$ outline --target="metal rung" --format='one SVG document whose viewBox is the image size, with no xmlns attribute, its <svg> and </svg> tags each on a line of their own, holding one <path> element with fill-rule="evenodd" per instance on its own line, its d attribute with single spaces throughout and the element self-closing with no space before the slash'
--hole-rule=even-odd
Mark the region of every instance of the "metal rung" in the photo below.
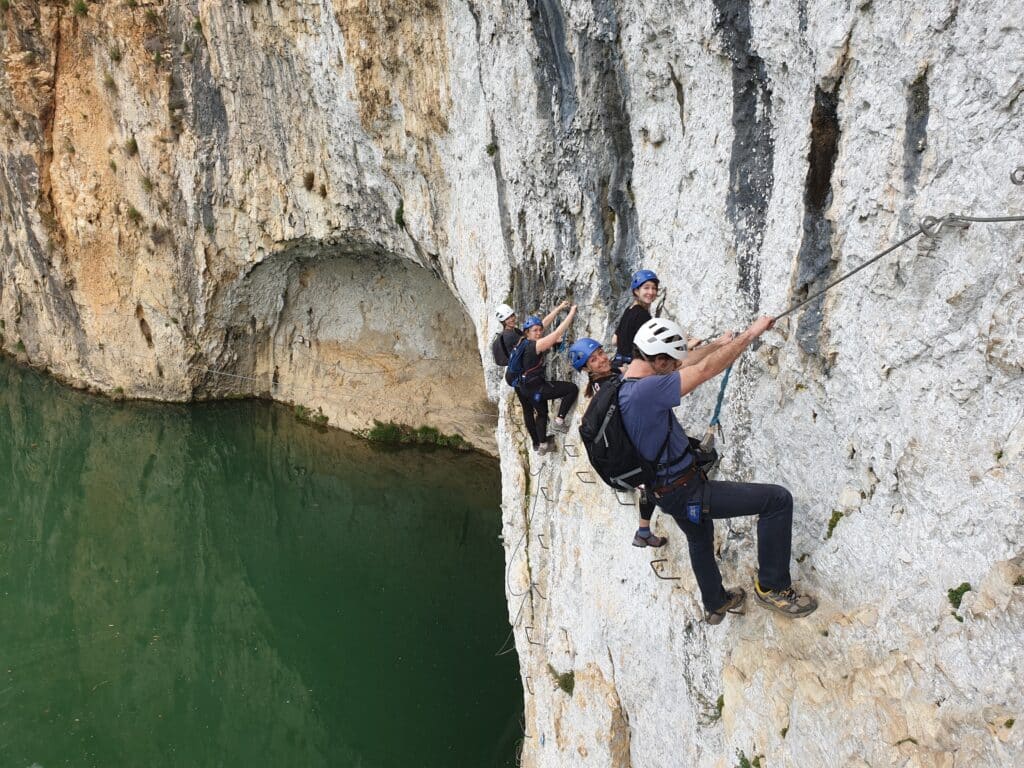
<svg viewBox="0 0 1024 768">
<path fill-rule="evenodd" d="M 548 488 L 545 486 L 540 486 L 539 491 L 546 501 L 550 503 L 554 501 L 548 494 Z"/>
<path fill-rule="evenodd" d="M 546 550 L 550 550 L 550 547 L 547 545 L 545 543 L 543 534 L 538 534 L 537 537 L 540 543 L 542 548 Z"/>
<path fill-rule="evenodd" d="M 663 576 L 659 571 L 655 564 L 665 563 L 669 561 L 666 558 L 652 560 L 650 563 L 650 567 L 658 579 L 665 580 L 680 580 L 681 577 L 675 576 Z"/>
<path fill-rule="evenodd" d="M 595 484 L 596 482 L 593 478 L 592 474 L 588 471 L 577 471 L 575 474 L 580 481 L 585 484 Z"/>
<path fill-rule="evenodd" d="M 531 584 L 531 589 L 533 589 L 541 599 L 547 600 L 546 596 L 540 591 L 536 584 L 532 583 Z"/>
<path fill-rule="evenodd" d="M 530 695 L 535 695 L 532 685 L 532 679 L 530 676 L 526 676 L 525 678 L 527 690 L 529 691 Z"/>
<path fill-rule="evenodd" d="M 576 446 L 571 444 L 565 443 L 563 445 L 563 449 L 566 455 L 571 458 L 576 458 L 579 456 L 579 452 Z"/>
<path fill-rule="evenodd" d="M 531 626 L 527 626 L 525 629 L 525 633 L 528 643 L 539 646 L 544 644 L 539 642 L 535 642 L 530 636 L 530 630 L 535 628 Z"/>
<path fill-rule="evenodd" d="M 620 495 L 620 491 L 615 491 L 615 496 L 619 504 L 623 506 L 634 506 L 635 502 L 631 494 L 625 502 Z"/>
</svg>

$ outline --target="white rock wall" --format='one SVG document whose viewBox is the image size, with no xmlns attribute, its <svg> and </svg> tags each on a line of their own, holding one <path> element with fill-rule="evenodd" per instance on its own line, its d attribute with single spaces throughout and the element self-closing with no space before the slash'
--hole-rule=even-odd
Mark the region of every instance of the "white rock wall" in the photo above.
<svg viewBox="0 0 1024 768">
<path fill-rule="evenodd" d="M 926 213 L 1024 214 L 1024 191 L 1008 178 L 1024 161 L 1024 24 L 1017 2 L 808 2 L 552 0 L 481 1 L 281 0 L 239 3 L 183 1 L 91 4 L 87 18 L 74 18 L 62 3 L 13 4 L 2 31 L 0 346 L 78 384 L 165 400 L 254 391 L 324 409 L 335 425 L 359 426 L 380 412 L 450 428 L 487 447 L 473 413 L 500 396 L 497 447 L 502 460 L 509 613 L 525 682 L 524 765 L 673 766 L 793 765 L 1001 766 L 1024 762 L 1022 707 L 1024 444 L 1024 225 L 977 225 L 917 240 L 780 324 L 736 369 L 727 395 L 723 477 L 783 482 L 796 496 L 793 575 L 823 603 L 815 616 L 790 624 L 756 609 L 715 629 L 704 625 L 681 533 L 669 522 L 656 523 L 671 539 L 656 579 L 648 552 L 629 547 L 636 511 L 590 480 L 578 441 L 540 461 L 526 450 L 518 410 L 488 359 L 492 306 L 508 299 L 525 315 L 569 295 L 583 307 L 573 333 L 608 340 L 633 270 L 644 265 L 662 276 L 664 310 L 702 336 L 781 310 L 914 229 Z M 725 580 L 749 586 L 755 547 L 749 522 L 718 526 Z M 698 432 L 712 411 L 715 386 L 688 397 L 679 417 Z M 359 361 L 375 366 L 379 387 L 345 376 Z M 964 581 L 971 585 L 955 618 L 946 592 Z M 251 377 L 243 387 L 210 377 L 204 367 Z M 413 339 L 427 360 L 397 367 Z M 429 358 L 457 360 L 444 381 Z M 366 395 L 364 408 L 335 399 L 357 390 Z"/>
</svg>

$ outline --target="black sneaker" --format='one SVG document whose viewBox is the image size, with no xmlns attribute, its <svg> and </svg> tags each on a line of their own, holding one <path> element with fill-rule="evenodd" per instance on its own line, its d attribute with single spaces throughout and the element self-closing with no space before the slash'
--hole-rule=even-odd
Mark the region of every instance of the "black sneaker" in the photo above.
<svg viewBox="0 0 1024 768">
<path fill-rule="evenodd" d="M 745 590 L 738 587 L 733 590 L 726 590 L 726 601 L 718 610 L 707 613 L 706 622 L 710 625 L 718 625 L 723 621 L 727 613 L 739 614 L 742 615 L 745 611 L 743 605 L 746 597 Z"/>
<path fill-rule="evenodd" d="M 782 590 L 762 590 L 755 576 L 754 583 L 755 589 L 754 593 L 755 599 L 762 607 L 792 618 L 798 618 L 806 616 L 814 612 L 818 606 L 817 600 L 812 596 L 805 594 L 797 594 L 793 588 Z"/>
</svg>

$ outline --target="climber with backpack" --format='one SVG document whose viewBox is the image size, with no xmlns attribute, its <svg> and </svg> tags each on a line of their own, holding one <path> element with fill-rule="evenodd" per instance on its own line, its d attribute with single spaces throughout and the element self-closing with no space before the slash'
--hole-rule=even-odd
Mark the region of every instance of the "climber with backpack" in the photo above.
<svg viewBox="0 0 1024 768">
<path fill-rule="evenodd" d="M 690 558 L 709 624 L 719 625 L 728 613 L 741 613 L 746 594 L 742 588 L 725 589 L 715 557 L 713 520 L 757 514 L 758 573 L 754 580 L 754 598 L 761 606 L 795 619 L 814 612 L 818 602 L 810 595 L 796 593 L 790 581 L 793 499 L 788 490 L 777 485 L 709 480 L 702 466 L 707 460 L 697 452 L 672 412 L 681 402 L 682 397 L 729 368 L 750 344 L 773 325 L 772 317 L 761 317 L 740 335 L 726 334 L 710 346 L 688 356 L 683 331 L 673 322 L 659 317 L 648 321 L 635 333 L 632 362 L 625 368 L 619 387 L 603 387 L 584 416 L 580 431 L 593 466 L 605 481 L 615 487 L 635 487 L 641 482 L 652 488 L 656 504 L 676 521 L 688 540 Z"/>
<path fill-rule="evenodd" d="M 501 367 L 507 366 L 511 352 L 524 334 L 516 325 L 517 316 L 513 308 L 507 304 L 502 303 L 495 309 L 495 317 L 502 327 L 491 341 L 491 349 L 495 364 Z"/>
<path fill-rule="evenodd" d="M 564 301 L 556 310 L 543 321 L 537 316 L 529 316 L 522 326 L 525 336 L 512 351 L 505 376 L 507 383 L 515 388 L 524 409 L 524 421 L 531 436 L 534 449 L 542 455 L 555 450 L 554 436 L 547 434 L 548 420 L 548 401 L 561 399 L 553 427 L 558 431 L 566 431 L 565 418 L 578 396 L 578 388 L 570 382 L 546 380 L 545 356 L 548 351 L 560 342 L 575 317 L 577 309 L 575 305 L 571 306 L 565 319 L 550 334 L 542 335 L 545 328 L 558 312 L 570 305 Z M 534 429 L 530 428 L 531 419 L 534 423 Z"/>
<path fill-rule="evenodd" d="M 584 337 L 577 340 L 571 345 L 568 353 L 571 365 L 577 372 L 586 370 L 588 381 L 584 395 L 589 401 L 601 388 L 602 384 L 621 376 L 621 369 L 608 356 L 600 343 L 593 339 Z M 668 537 L 654 535 L 650 529 L 650 522 L 655 506 L 653 498 L 646 489 L 639 490 L 639 525 L 632 542 L 632 546 L 659 548 L 668 543 Z"/>
</svg>

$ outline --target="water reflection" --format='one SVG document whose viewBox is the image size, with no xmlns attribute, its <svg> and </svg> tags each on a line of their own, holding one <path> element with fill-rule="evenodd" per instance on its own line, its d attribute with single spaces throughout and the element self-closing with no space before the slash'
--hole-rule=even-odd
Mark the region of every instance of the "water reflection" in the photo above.
<svg viewBox="0 0 1024 768">
<path fill-rule="evenodd" d="M 284 409 L 246 402 L 187 407 L 111 403 L 64 390 L 50 381 L 0 362 L 0 755 L 11 765 L 209 765 L 470 766 L 510 765 L 521 695 L 513 657 L 493 657 L 508 628 L 503 596 L 497 467 L 488 459 L 439 453 L 382 451 L 341 434 L 301 425 Z"/>
</svg>

